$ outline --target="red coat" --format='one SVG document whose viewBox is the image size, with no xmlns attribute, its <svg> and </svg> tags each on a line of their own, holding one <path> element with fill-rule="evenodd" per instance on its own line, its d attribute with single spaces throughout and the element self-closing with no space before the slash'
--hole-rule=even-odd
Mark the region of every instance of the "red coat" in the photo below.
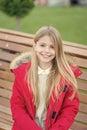
<svg viewBox="0 0 87 130">
<path fill-rule="evenodd" d="M 12 117 L 13 115 L 14 124 L 12 130 L 42 130 L 36 123 L 34 120 L 36 109 L 33 102 L 33 95 L 30 89 L 29 90 L 30 85 L 30 83 L 28 87 L 28 85 L 25 81 L 26 73 L 29 69 L 30 67 L 30 63 L 24 63 L 17 67 L 17 68 L 12 70 L 15 76 L 15 79 L 13 87 L 12 95 L 10 103 L 11 103 Z M 54 98 L 50 98 L 50 103 L 47 112 L 45 124 L 46 128 L 46 130 L 68 130 L 73 122 L 76 115 L 78 111 L 79 105 L 79 101 L 77 93 L 75 97 L 72 101 L 70 98 L 71 93 L 72 95 L 72 90 L 69 84 L 66 84 L 66 86 L 62 86 L 61 84 L 61 88 L 62 92 L 60 93 L 60 97 L 58 101 L 54 100 L 51 100 Z M 81 73 L 81 71 L 76 67 L 72 67 L 72 71 L 73 70 L 76 77 L 80 75 Z M 55 95 L 54 96 L 55 98 Z"/>
</svg>

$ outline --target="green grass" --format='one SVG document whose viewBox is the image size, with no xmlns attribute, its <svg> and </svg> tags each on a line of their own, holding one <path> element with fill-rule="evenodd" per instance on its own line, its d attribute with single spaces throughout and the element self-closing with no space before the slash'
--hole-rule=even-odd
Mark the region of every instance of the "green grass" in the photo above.
<svg viewBox="0 0 87 130">
<path fill-rule="evenodd" d="M 53 7 L 38 7 L 40 6 L 36 7 L 31 11 L 31 13 L 22 19 L 21 20 L 21 30 L 19 31 L 31 33 L 35 33 L 37 30 L 39 28 L 44 25 L 51 25 L 57 28 L 59 31 L 61 35 L 63 40 L 69 41 L 82 44 L 87 45 L 87 8 L 85 7 Z M 13 18 L 9 17 L 1 12 L 0 13 L 0 27 L 2 28 L 6 28 L 10 29 L 15 30 L 15 18 Z"/>
</svg>

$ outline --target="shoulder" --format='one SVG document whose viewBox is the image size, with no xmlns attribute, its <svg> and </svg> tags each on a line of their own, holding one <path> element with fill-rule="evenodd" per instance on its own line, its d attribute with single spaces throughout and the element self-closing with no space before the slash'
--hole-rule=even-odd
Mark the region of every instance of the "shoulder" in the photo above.
<svg viewBox="0 0 87 130">
<path fill-rule="evenodd" d="M 80 76 L 82 73 L 81 69 L 77 66 L 70 65 L 70 67 L 74 74 L 76 78 Z"/>
<path fill-rule="evenodd" d="M 11 62 L 10 66 L 10 70 L 16 75 L 17 74 L 18 76 L 18 74 L 22 75 L 22 74 L 27 72 L 29 69 L 31 65 L 31 54 L 29 53 L 23 53 L 17 57 Z"/>
<path fill-rule="evenodd" d="M 10 69 L 15 69 L 19 67 L 24 63 L 27 63 L 31 61 L 31 53 L 26 52 L 28 53 L 23 53 L 18 56 L 12 61 L 10 65 Z"/>
<path fill-rule="evenodd" d="M 80 76 L 82 73 L 81 69 L 79 67 L 76 63 L 75 59 L 70 55 L 68 54 L 66 54 L 66 58 L 69 65 L 74 74 L 76 78 Z"/>
</svg>

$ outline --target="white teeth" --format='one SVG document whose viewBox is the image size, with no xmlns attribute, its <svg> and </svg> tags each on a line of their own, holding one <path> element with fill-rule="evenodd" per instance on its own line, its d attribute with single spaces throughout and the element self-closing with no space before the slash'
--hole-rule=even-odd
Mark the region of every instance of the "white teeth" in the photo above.
<svg viewBox="0 0 87 130">
<path fill-rule="evenodd" d="M 42 54 L 43 57 L 50 57 L 50 55 Z"/>
<path fill-rule="evenodd" d="M 39 53 L 45 58 L 48 58 L 52 55 L 44 53 Z"/>
<path fill-rule="evenodd" d="M 50 56 L 50 54 L 41 54 L 45 56 Z"/>
</svg>

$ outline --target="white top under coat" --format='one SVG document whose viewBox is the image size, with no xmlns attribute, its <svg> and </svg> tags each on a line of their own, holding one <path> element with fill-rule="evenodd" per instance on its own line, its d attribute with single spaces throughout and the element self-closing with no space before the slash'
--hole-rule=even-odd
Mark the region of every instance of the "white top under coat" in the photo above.
<svg viewBox="0 0 87 130">
<path fill-rule="evenodd" d="M 49 72 L 50 74 L 51 66 L 48 68 L 44 70 L 42 69 L 38 66 L 38 70 L 39 82 L 39 86 L 40 96 L 39 94 L 40 98 L 40 103 L 38 109 L 36 111 L 35 121 L 36 121 L 38 125 L 42 128 L 44 128 L 44 122 L 46 117 L 45 104 L 45 100 L 44 96 L 46 92 L 46 86 L 47 88 L 46 83 L 46 82 Z"/>
<path fill-rule="evenodd" d="M 48 67 L 50 68 L 45 69 L 45 70 L 41 68 L 38 66 L 38 74 L 45 74 L 45 75 L 50 73 L 51 67 L 53 66 Z"/>
</svg>

